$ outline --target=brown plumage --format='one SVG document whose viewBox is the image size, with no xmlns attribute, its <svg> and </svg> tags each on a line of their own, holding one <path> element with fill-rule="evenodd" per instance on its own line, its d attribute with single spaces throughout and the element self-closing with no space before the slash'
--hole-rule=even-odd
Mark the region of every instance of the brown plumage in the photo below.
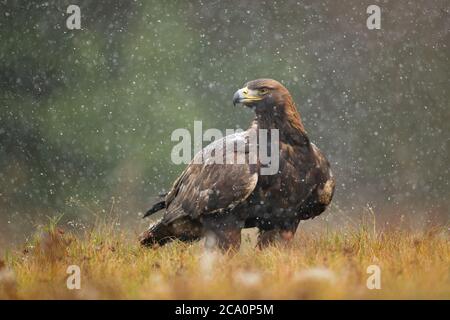
<svg viewBox="0 0 450 320">
<path fill-rule="evenodd" d="M 163 209 L 165 210 L 162 219 L 141 235 L 140 240 L 142 245 L 162 245 L 171 240 L 193 241 L 210 234 L 221 249 L 240 246 L 240 232 L 242 228 L 256 227 L 260 230 L 259 246 L 264 246 L 279 238 L 288 240 L 292 238 L 301 220 L 312 218 L 322 213 L 331 201 L 335 185 L 327 160 L 316 146 L 310 142 L 291 96 L 287 89 L 277 81 L 269 79 L 259 79 L 250 82 L 234 94 L 233 103 L 240 103 L 253 109 L 257 116 L 248 130 L 213 142 L 194 157 L 205 157 L 202 164 L 196 164 L 195 158 L 187 167 L 175 182 L 170 192 L 147 212 L 146 216 Z M 254 150 L 250 136 L 261 129 L 279 129 L 279 170 L 275 174 L 267 175 L 261 174 L 262 165 L 260 160 L 244 164 L 225 164 L 211 163 L 211 148 L 217 153 L 224 149 L 233 151 L 235 156 L 249 157 L 249 150 Z M 244 150 L 235 147 L 235 141 L 244 141 L 245 146 Z"/>
</svg>

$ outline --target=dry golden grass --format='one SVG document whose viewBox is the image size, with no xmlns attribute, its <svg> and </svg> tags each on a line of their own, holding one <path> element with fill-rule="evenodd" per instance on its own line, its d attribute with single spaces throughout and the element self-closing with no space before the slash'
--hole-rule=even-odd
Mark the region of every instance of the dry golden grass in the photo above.
<svg viewBox="0 0 450 320">
<path fill-rule="evenodd" d="M 32 241 L 19 250 L 8 252 L 0 261 L 0 299 L 162 299 L 328 299 L 409 299 L 450 298 L 450 242 L 447 227 L 435 228 L 420 232 L 396 230 L 379 232 L 364 222 L 357 228 L 347 228 L 343 230 L 312 232 L 299 232 L 293 243 L 287 246 L 275 246 L 262 250 L 254 249 L 252 236 L 247 234 L 242 248 L 238 254 L 223 254 L 216 252 L 205 252 L 202 243 L 190 245 L 176 242 L 157 250 L 139 248 L 134 237 L 105 223 L 83 235 L 76 235 L 60 231 L 54 222 L 38 232 Z M 374 264 L 381 267 L 381 290 L 370 290 L 366 287 L 367 267 Z M 68 265 L 79 265 L 82 273 L 80 290 L 68 290 L 66 286 Z"/>
</svg>

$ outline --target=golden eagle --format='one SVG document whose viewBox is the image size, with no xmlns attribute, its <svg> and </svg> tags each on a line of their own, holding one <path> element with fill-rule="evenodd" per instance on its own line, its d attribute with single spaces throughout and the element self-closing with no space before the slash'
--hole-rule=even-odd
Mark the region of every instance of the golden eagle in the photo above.
<svg viewBox="0 0 450 320">
<path fill-rule="evenodd" d="M 147 246 L 155 246 L 162 245 L 174 239 L 185 241 L 193 241 L 209 235 L 221 249 L 238 248 L 240 244 L 241 229 L 255 227 L 259 229 L 258 245 L 261 247 L 271 243 L 278 238 L 287 240 L 292 238 L 301 220 L 312 218 L 322 213 L 330 203 L 334 193 L 335 183 L 328 161 L 321 152 L 309 139 L 289 91 L 279 82 L 269 79 L 258 79 L 248 83 L 234 94 L 233 104 L 242 104 L 253 109 L 256 116 L 249 129 L 215 141 L 198 153 L 174 183 L 172 189 L 143 216 L 146 217 L 160 210 L 165 210 L 162 219 L 152 226 L 140 236 L 140 244 Z M 225 162 L 226 152 L 223 153 L 224 161 L 220 164 L 215 156 L 222 151 L 231 151 L 233 158 L 243 157 L 249 160 L 249 150 L 260 148 L 262 140 L 249 139 L 264 130 L 278 129 L 277 149 L 268 150 L 278 156 L 278 170 L 273 174 L 261 174 L 264 165 L 258 155 L 255 162 Z M 245 148 L 235 148 L 240 141 Z"/>
</svg>

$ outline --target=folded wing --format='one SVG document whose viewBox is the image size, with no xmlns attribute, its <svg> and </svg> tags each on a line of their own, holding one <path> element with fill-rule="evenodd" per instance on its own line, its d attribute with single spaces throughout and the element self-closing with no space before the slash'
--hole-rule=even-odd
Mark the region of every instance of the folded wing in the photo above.
<svg viewBox="0 0 450 320">
<path fill-rule="evenodd" d="M 226 213 L 247 198 L 252 192 L 257 184 L 258 178 L 255 147 L 251 142 L 249 131 L 244 131 L 227 136 L 212 143 L 199 152 L 176 181 L 165 199 L 166 212 L 162 222 L 167 224 L 179 218 L 187 216 L 195 219 L 208 214 Z"/>
</svg>

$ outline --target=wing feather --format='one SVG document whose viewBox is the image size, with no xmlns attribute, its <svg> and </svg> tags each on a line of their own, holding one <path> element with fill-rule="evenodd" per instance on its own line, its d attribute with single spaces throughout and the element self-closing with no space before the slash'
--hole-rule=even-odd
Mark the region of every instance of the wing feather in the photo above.
<svg viewBox="0 0 450 320">
<path fill-rule="evenodd" d="M 204 215 L 222 213 L 232 209 L 247 198 L 255 189 L 258 179 L 257 166 L 256 161 L 249 162 L 249 150 L 251 150 L 249 135 L 249 131 L 244 131 L 227 136 L 212 143 L 198 153 L 176 181 L 166 198 L 167 210 L 163 221 L 168 224 L 181 217 L 187 216 L 198 218 Z M 233 157 L 227 159 L 225 151 L 232 152 Z M 237 159 L 246 159 L 245 163 L 237 163 Z"/>
</svg>

